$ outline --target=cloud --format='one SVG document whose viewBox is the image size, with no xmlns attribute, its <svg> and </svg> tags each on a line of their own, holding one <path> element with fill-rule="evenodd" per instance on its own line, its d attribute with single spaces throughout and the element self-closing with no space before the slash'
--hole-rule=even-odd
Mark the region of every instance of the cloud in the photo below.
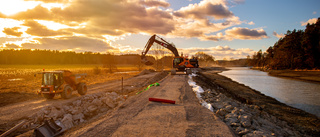
<svg viewBox="0 0 320 137">
<path fill-rule="evenodd" d="M 18 37 L 20 38 L 14 38 L 0 37 L 0 46 L 3 45 L 7 44 L 8 43 L 13 43 L 14 42 L 23 40 L 23 38 Z"/>
<path fill-rule="evenodd" d="M 285 36 L 283 33 L 279 34 L 278 33 L 274 31 L 273 34 L 275 36 L 278 38 L 281 38 Z"/>
<path fill-rule="evenodd" d="M 303 22 L 302 20 L 301 25 L 302 26 L 306 26 L 309 22 L 309 24 L 313 24 L 317 22 L 317 18 L 313 18 L 311 19 L 307 20 L 309 21 Z"/>
<path fill-rule="evenodd" d="M 165 8 L 170 6 L 170 4 L 165 1 L 153 0 L 143 0 L 145 1 L 140 1 L 140 4 L 145 5 L 151 7 L 156 7 L 160 6 L 161 7 L 165 7 Z"/>
<path fill-rule="evenodd" d="M 105 52 L 109 49 L 113 49 L 110 45 L 102 40 L 94 39 L 86 37 L 78 37 L 74 36 L 73 37 L 69 37 L 49 38 L 35 38 L 34 40 L 38 41 L 35 43 L 25 43 L 21 45 L 23 48 L 30 49 L 43 49 L 62 50 L 71 50 L 79 52 L 90 51 L 101 52 Z"/>
<path fill-rule="evenodd" d="M 252 25 L 256 24 L 252 21 L 251 21 L 246 24 Z"/>
<path fill-rule="evenodd" d="M 8 43 L 4 45 L 6 46 L 6 48 L 12 49 L 12 48 L 16 49 L 17 48 L 22 48 L 17 45 L 12 43 Z"/>
<path fill-rule="evenodd" d="M 43 7 L 40 5 L 36 6 L 35 8 L 26 10 L 10 16 L 7 16 L 7 18 L 10 18 L 20 20 L 36 19 L 43 20 L 54 20 L 55 18 L 54 19 L 54 14 L 51 13 L 48 9 Z"/>
<path fill-rule="evenodd" d="M 20 37 L 23 33 L 24 32 L 20 32 L 17 30 L 21 28 L 19 27 L 14 27 L 12 28 L 4 28 L 3 32 L 7 35 L 12 35 L 13 36 Z"/>
<path fill-rule="evenodd" d="M 24 21 L 26 22 L 22 25 L 29 27 L 26 32 L 27 33 L 34 36 L 53 36 L 64 35 L 68 35 L 72 34 L 71 32 L 67 32 L 63 30 L 60 30 L 56 31 L 48 29 L 47 27 L 42 25 L 36 21 L 32 20 L 27 20 L 29 21 Z"/>
<path fill-rule="evenodd" d="M 240 39 L 244 40 L 251 39 L 255 40 L 259 39 L 268 38 L 267 34 L 266 33 L 263 29 L 250 29 L 246 28 L 234 27 L 234 28 L 226 30 L 225 32 L 227 37 L 232 40 L 233 39 Z"/>
<path fill-rule="evenodd" d="M 0 18 L 5 18 L 8 17 L 4 14 L 0 12 Z"/>
<path fill-rule="evenodd" d="M 47 3 L 62 3 L 69 2 L 69 0 L 23 0 L 26 1 L 39 1 Z"/>
<path fill-rule="evenodd" d="M 184 7 L 179 10 L 174 12 L 174 15 L 178 17 L 188 18 L 199 19 L 206 19 L 209 15 L 209 17 L 213 17 L 216 19 L 220 19 L 227 18 L 233 16 L 233 12 L 229 11 L 225 1 L 221 1 L 219 2 L 211 0 L 204 0 L 197 4 L 191 4 L 186 7 Z"/>
<path fill-rule="evenodd" d="M 245 48 L 235 49 L 231 48 L 228 46 L 220 46 L 219 44 L 219 46 L 204 48 L 191 48 L 179 49 L 179 51 L 185 53 L 183 54 L 191 56 L 195 54 L 195 53 L 200 51 L 205 53 L 211 55 L 217 59 L 230 58 L 238 59 L 241 58 L 246 58 L 248 54 L 249 55 L 252 55 L 255 51 L 251 50 L 253 49 Z"/>
</svg>

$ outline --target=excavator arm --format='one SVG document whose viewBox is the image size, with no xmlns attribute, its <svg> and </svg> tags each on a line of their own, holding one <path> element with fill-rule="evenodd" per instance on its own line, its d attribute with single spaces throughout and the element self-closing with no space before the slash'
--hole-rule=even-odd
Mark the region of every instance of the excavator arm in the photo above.
<svg viewBox="0 0 320 137">
<path fill-rule="evenodd" d="M 148 41 L 144 48 L 143 52 L 142 50 L 141 62 L 147 65 L 151 65 L 154 64 L 146 59 L 146 55 L 154 43 L 156 43 L 170 50 L 175 56 L 175 57 L 179 57 L 179 54 L 176 48 L 173 44 L 171 44 L 163 39 L 156 35 L 153 35 Z"/>
</svg>

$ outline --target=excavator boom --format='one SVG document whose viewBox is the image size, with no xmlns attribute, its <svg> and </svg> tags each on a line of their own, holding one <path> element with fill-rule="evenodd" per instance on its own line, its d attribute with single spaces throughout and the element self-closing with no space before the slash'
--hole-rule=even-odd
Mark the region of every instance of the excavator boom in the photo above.
<svg viewBox="0 0 320 137">
<path fill-rule="evenodd" d="M 184 57 L 180 56 L 179 55 L 177 48 L 172 44 L 168 42 L 160 37 L 156 35 L 152 35 L 154 36 L 151 36 L 144 48 L 142 52 L 141 58 L 141 62 L 147 65 L 153 65 L 153 63 L 147 60 L 146 55 L 155 42 L 156 43 L 170 50 L 174 55 L 175 56 L 173 62 L 173 68 L 177 68 L 180 71 L 185 71 L 187 67 L 188 68 L 195 68 L 199 67 L 197 59 L 190 59 L 190 60 Z"/>
<path fill-rule="evenodd" d="M 152 65 L 154 63 L 152 63 L 146 59 L 146 55 L 154 43 L 156 43 L 170 50 L 175 56 L 175 57 L 179 57 L 179 54 L 176 48 L 173 44 L 171 44 L 163 39 L 156 35 L 153 35 L 148 41 L 144 48 L 144 50 L 142 52 L 141 60 L 144 64 L 148 65 Z"/>
</svg>

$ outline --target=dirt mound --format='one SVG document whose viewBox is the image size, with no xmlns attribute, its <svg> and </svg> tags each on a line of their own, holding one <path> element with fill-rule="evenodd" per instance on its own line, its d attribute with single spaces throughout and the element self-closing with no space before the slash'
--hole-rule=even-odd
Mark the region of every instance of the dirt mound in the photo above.
<svg viewBox="0 0 320 137">
<path fill-rule="evenodd" d="M 168 75 L 168 72 L 164 71 L 161 72 L 157 74 L 156 75 L 145 82 L 144 86 L 157 82 L 162 79 Z"/>
<path fill-rule="evenodd" d="M 146 69 L 142 70 L 139 74 L 136 75 L 138 76 L 148 74 L 156 71 L 152 69 Z"/>
</svg>

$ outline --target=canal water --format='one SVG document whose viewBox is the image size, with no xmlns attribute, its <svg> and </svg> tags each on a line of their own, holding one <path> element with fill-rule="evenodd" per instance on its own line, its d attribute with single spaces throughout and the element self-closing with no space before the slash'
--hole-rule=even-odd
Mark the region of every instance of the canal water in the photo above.
<svg viewBox="0 0 320 137">
<path fill-rule="evenodd" d="M 233 80 L 246 85 L 266 95 L 274 98 L 281 102 L 293 107 L 298 108 L 310 113 L 314 114 L 320 118 L 320 84 L 315 83 L 296 80 L 285 78 L 270 76 L 265 72 L 256 70 L 252 70 L 247 67 L 233 67 L 228 71 L 224 71 L 220 74 L 230 78 Z"/>
</svg>

